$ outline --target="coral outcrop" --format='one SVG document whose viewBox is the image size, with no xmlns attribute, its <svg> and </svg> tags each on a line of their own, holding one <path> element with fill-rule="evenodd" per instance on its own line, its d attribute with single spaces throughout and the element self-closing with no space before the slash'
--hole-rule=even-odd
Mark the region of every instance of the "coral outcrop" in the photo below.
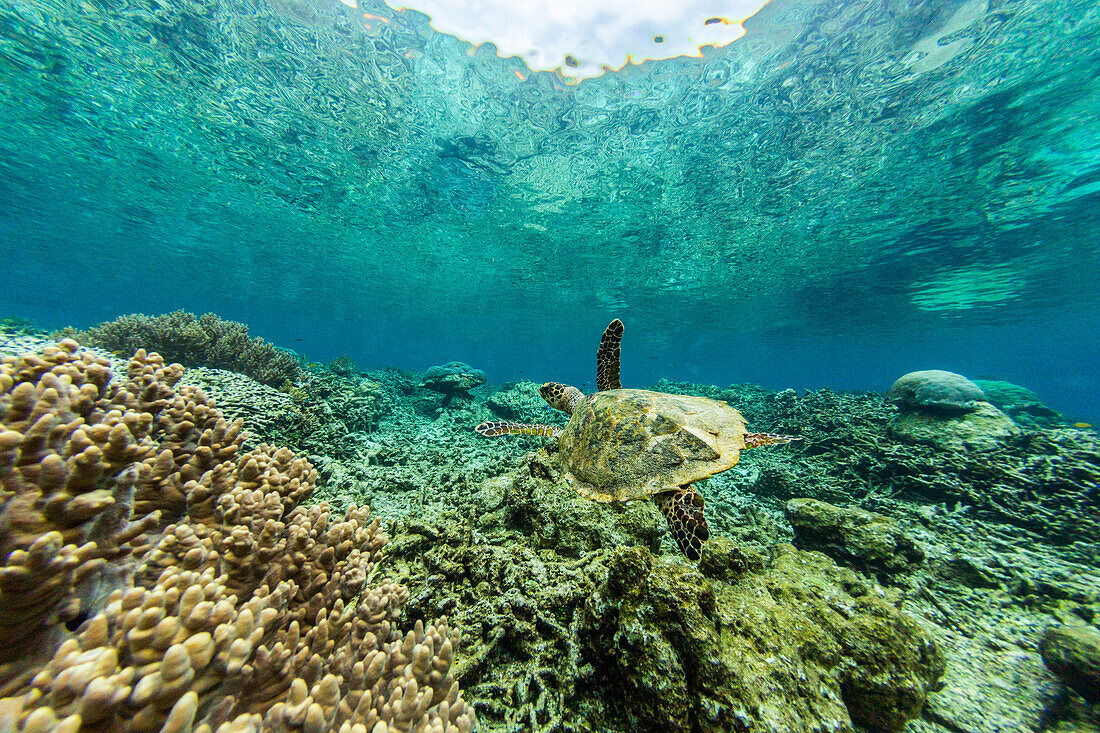
<svg viewBox="0 0 1100 733">
<path fill-rule="evenodd" d="M 893 402 L 904 412 L 921 412 L 929 414 L 952 415 L 961 414 L 972 411 L 975 403 L 987 399 L 981 389 L 967 378 L 952 372 L 941 370 L 922 370 L 908 373 L 896 380 L 887 394 L 887 399 Z"/>
<path fill-rule="evenodd" d="M 290 451 L 265 445 L 243 452 L 240 421 L 228 422 L 197 388 L 178 384 L 183 368 L 140 350 L 129 362 L 125 381 L 115 381 L 107 362 L 81 351 L 68 339 L 39 353 L 7 358 L 0 364 L 0 476 L 3 504 L 0 532 L 4 563 L 0 579 L 0 726 L 7 730 L 323 731 L 472 730 L 475 721 L 450 670 L 457 641 L 445 619 L 402 633 L 395 624 L 409 593 L 404 587 L 374 579 L 381 549 L 387 539 L 366 510 L 351 506 L 341 517 L 326 504 L 302 505 L 314 491 L 315 469 Z"/>
<path fill-rule="evenodd" d="M 1100 703 L 1100 631 L 1092 627 L 1081 625 L 1055 625 L 1047 628 L 1041 643 L 1041 651 L 1044 662 L 1068 685 L 1092 703 Z"/>
<path fill-rule="evenodd" d="M 941 449 L 960 451 L 972 450 L 992 451 L 1003 445 L 1005 441 L 1018 433 L 1019 429 L 1012 419 L 988 402 L 975 402 L 970 411 L 956 415 L 927 414 L 918 412 L 900 413 L 890 424 L 891 434 L 899 440 L 912 443 L 921 443 Z"/>
<path fill-rule="evenodd" d="M 918 543 L 898 528 L 894 521 L 882 515 L 850 507 L 840 507 L 815 499 L 804 498 L 791 500 L 786 504 L 785 513 L 794 530 L 796 547 L 821 551 L 839 562 L 867 572 L 889 574 L 913 570 L 924 561 L 924 552 Z"/>
<path fill-rule="evenodd" d="M 1030 389 L 1003 380 L 974 380 L 974 384 L 980 388 L 985 395 L 986 400 L 1008 415 L 1019 425 L 1032 428 L 1052 426 L 1062 422 L 1062 416 L 1056 411 L 1044 404 L 1038 395 Z"/>
<path fill-rule="evenodd" d="M 648 730 L 851 730 L 854 723 L 896 732 L 917 715 L 944 670 L 943 654 L 916 622 L 901 614 L 877 588 L 820 555 L 799 552 L 788 545 L 778 545 L 764 567 L 754 569 L 751 559 L 731 582 L 709 579 L 691 566 L 656 560 L 644 547 L 618 550 L 609 559 L 606 579 L 585 605 L 582 623 L 584 642 L 626 704 L 623 711 L 633 725 Z M 703 553 L 730 553 L 729 542 L 717 542 Z M 737 553 L 735 566 L 746 558 Z"/>
<path fill-rule="evenodd" d="M 887 399 L 897 405 L 899 413 L 890 423 L 891 433 L 900 440 L 954 450 L 995 450 L 1008 438 L 1019 431 L 1013 420 L 988 401 L 981 388 L 963 376 L 942 370 L 925 370 L 906 374 L 897 380 L 887 394 Z"/>
<path fill-rule="evenodd" d="M 487 380 L 485 372 L 462 362 L 455 361 L 429 368 L 420 382 L 418 386 L 440 393 L 444 395 L 443 406 L 447 406 L 454 397 L 469 398 L 468 391 L 485 384 Z"/>
<path fill-rule="evenodd" d="M 262 383 L 277 386 L 288 380 L 294 381 L 299 375 L 299 364 L 293 354 L 279 349 L 261 339 L 249 338 L 247 325 L 222 319 L 211 312 L 200 316 L 180 310 L 157 316 L 130 314 L 82 331 L 70 328 L 58 332 L 55 337 L 68 337 L 87 345 L 96 346 L 124 356 L 135 353 L 139 349 L 158 353 L 168 362 L 178 362 L 189 367 L 206 367 L 236 371 L 247 375 Z"/>
<path fill-rule="evenodd" d="M 530 381 L 520 381 L 490 395 L 486 400 L 487 405 L 500 419 L 515 421 L 534 421 L 545 422 L 547 404 L 539 393 L 539 385 Z"/>
</svg>

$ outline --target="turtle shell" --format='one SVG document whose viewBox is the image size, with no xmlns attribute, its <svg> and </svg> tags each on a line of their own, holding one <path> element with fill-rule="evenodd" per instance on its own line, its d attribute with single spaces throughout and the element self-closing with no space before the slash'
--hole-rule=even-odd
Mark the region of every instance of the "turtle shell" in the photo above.
<svg viewBox="0 0 1100 733">
<path fill-rule="evenodd" d="M 700 397 L 676 395 L 637 389 L 615 389 L 586 396 L 576 407 L 559 440 L 559 447 L 567 482 L 584 497 L 601 502 L 641 499 L 709 477 L 734 466 L 744 445 L 745 422 L 740 412 L 723 402 Z"/>
</svg>

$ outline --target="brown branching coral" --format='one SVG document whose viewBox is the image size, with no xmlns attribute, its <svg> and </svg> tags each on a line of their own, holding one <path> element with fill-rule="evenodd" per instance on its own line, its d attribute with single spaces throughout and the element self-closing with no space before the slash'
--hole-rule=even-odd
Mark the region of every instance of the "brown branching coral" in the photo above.
<svg viewBox="0 0 1100 733">
<path fill-rule="evenodd" d="M 242 454 L 239 422 L 228 423 L 196 387 L 175 386 L 183 370 L 141 350 L 130 362 L 125 383 L 113 383 L 108 365 L 67 341 L 40 354 L 6 359 L 0 366 L 0 484 L 2 488 L 0 598 L 0 727 L 6 730 L 129 731 L 469 731 L 475 720 L 450 672 L 455 640 L 445 620 L 401 634 L 395 623 L 409 592 L 396 584 L 371 582 L 386 537 L 365 510 L 353 506 L 340 517 L 325 504 L 301 506 L 314 490 L 316 470 L 287 450 L 264 445 Z"/>
<path fill-rule="evenodd" d="M 264 384 L 277 386 L 288 380 L 296 380 L 299 375 L 299 364 L 293 356 L 260 339 L 249 338 L 247 324 L 221 319 L 212 312 L 199 316 L 181 310 L 157 316 L 130 314 L 82 331 L 69 328 L 56 333 L 53 337 L 70 337 L 82 343 L 124 354 L 134 353 L 139 349 L 158 352 L 168 361 L 177 361 L 187 366 L 201 366 L 232 370 L 245 374 Z"/>
</svg>

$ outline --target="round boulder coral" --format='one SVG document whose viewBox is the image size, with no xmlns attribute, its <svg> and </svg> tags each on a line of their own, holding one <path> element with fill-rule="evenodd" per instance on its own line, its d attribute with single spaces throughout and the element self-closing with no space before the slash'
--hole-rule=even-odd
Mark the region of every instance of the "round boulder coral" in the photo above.
<svg viewBox="0 0 1100 733">
<path fill-rule="evenodd" d="M 968 413 L 975 409 L 975 403 L 986 399 L 982 389 L 968 379 L 958 374 L 941 370 L 924 370 L 908 373 L 897 380 L 887 394 L 887 399 L 893 402 L 904 412 L 915 412 L 944 415 L 955 415 Z"/>
<path fill-rule="evenodd" d="M 444 404 L 449 403 L 452 398 L 456 396 L 466 397 L 469 390 L 482 385 L 486 383 L 487 379 L 485 372 L 479 369 L 474 368 L 462 362 L 455 361 L 428 369 L 418 386 L 444 394 L 446 398 Z"/>
</svg>

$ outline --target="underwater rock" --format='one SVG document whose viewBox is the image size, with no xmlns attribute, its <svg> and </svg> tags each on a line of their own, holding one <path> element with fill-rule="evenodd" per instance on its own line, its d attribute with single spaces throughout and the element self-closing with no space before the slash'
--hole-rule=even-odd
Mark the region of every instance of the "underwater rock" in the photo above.
<svg viewBox="0 0 1100 733">
<path fill-rule="evenodd" d="M 915 412 L 940 415 L 957 415 L 972 411 L 975 403 L 986 399 L 981 389 L 968 379 L 958 374 L 941 370 L 925 370 L 908 373 L 897 379 L 887 394 L 887 399 L 895 403 L 902 412 Z"/>
<path fill-rule="evenodd" d="M 892 436 L 902 441 L 927 444 L 938 448 L 959 451 L 971 450 L 984 451 L 994 450 L 1002 446 L 1006 439 L 1018 433 L 1019 429 L 1009 417 L 988 402 L 979 401 L 972 404 L 972 411 L 954 416 L 937 416 L 930 414 L 913 412 L 899 414 L 888 426 Z"/>
<path fill-rule="evenodd" d="M 779 544 L 764 569 L 744 574 L 734 584 L 710 579 L 689 565 L 656 559 L 643 547 L 616 550 L 608 560 L 607 578 L 585 605 L 581 622 L 583 642 L 620 703 L 619 713 L 636 729 L 673 731 L 804 730 L 852 731 L 855 724 L 896 732 L 920 713 L 927 694 L 944 672 L 944 654 L 918 624 L 897 610 L 881 589 L 822 556 Z"/>
<path fill-rule="evenodd" d="M 726 537 L 717 536 L 711 538 L 704 548 L 699 564 L 699 569 L 706 577 L 725 582 L 734 582 L 749 573 L 758 573 L 764 570 L 766 563 L 765 555 L 755 548 L 736 544 Z"/>
<path fill-rule="evenodd" d="M 1047 666 L 1069 686 L 1092 703 L 1100 702 L 1100 632 L 1091 627 L 1080 625 L 1072 626 L 1060 625 L 1048 627 L 1040 645 L 1042 657 Z"/>
<path fill-rule="evenodd" d="M 486 383 L 487 379 L 485 372 L 474 368 L 462 362 L 455 361 L 429 368 L 418 386 L 440 393 L 445 396 L 443 406 L 447 406 L 454 397 L 469 397 L 468 391 Z"/>
<path fill-rule="evenodd" d="M 925 553 L 919 544 L 899 529 L 890 518 L 853 507 L 838 507 L 816 499 L 804 498 L 788 500 L 785 510 L 787 518 L 792 524 L 795 534 L 794 544 L 801 549 L 821 551 L 840 563 L 873 573 L 893 573 L 910 571 L 923 562 Z"/>
<path fill-rule="evenodd" d="M 1059 413 L 1043 404 L 1038 395 L 1027 388 L 1008 382 L 996 380 L 974 380 L 974 383 L 985 393 L 986 400 L 1011 417 L 1017 424 L 1027 427 L 1044 427 L 1056 424 L 1062 421 L 1062 417 Z"/>
<path fill-rule="evenodd" d="M 546 413 L 547 404 L 539 393 L 539 385 L 530 381 L 520 381 L 489 396 L 485 402 L 495 415 L 505 420 L 516 421 L 531 421 L 536 414 L 542 422 L 542 415 Z"/>
</svg>

